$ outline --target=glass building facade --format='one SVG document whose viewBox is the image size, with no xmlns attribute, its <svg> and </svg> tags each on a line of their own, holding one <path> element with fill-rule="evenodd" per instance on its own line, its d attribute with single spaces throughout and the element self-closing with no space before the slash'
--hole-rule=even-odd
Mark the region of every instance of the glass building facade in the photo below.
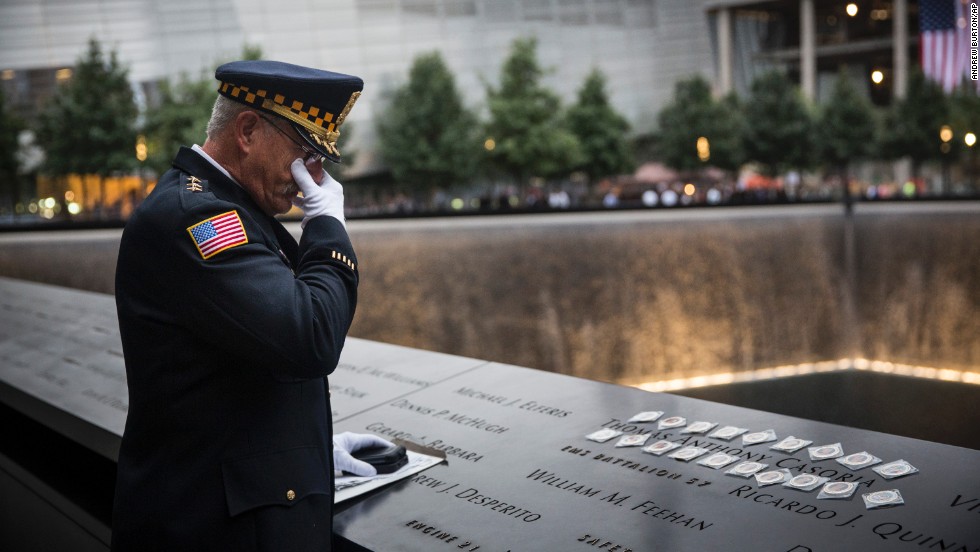
<svg viewBox="0 0 980 552">
<path fill-rule="evenodd" d="M 348 119 L 355 129 L 346 147 L 358 153 L 353 174 L 371 172 L 382 166 L 374 151 L 376 118 L 381 116 L 391 92 L 405 81 L 415 55 L 438 50 L 447 62 L 468 105 L 483 113 L 486 85 L 497 85 L 500 68 L 515 38 L 536 36 L 539 60 L 548 70 L 544 82 L 570 104 L 589 71 L 597 67 L 605 73 L 613 105 L 630 120 L 635 135 L 655 132 L 657 113 L 671 97 L 675 81 L 698 74 L 710 80 L 718 94 L 734 91 L 744 95 L 753 77 L 775 66 L 786 70 L 800 85 L 805 96 L 820 101 L 842 68 L 881 106 L 904 94 L 909 66 L 917 64 L 918 1 L 910 0 L 817 1 L 813 0 L 279 0 L 0 0 L 0 84 L 17 113 L 29 120 L 52 93 L 59 79 L 70 78 L 70 68 L 92 37 L 116 51 L 128 68 L 140 102 L 153 104 L 157 82 L 184 74 L 194 77 L 211 75 L 216 64 L 239 57 L 245 44 L 260 47 L 265 57 L 359 75 L 366 81 L 365 92 Z"/>
<path fill-rule="evenodd" d="M 366 81 L 365 93 L 348 119 L 356 129 L 348 146 L 358 152 L 356 171 L 370 171 L 380 166 L 372 144 L 376 141 L 373 121 L 382 113 L 391 91 L 405 82 L 413 58 L 422 52 L 441 51 L 469 105 L 482 112 L 487 84 L 495 85 L 513 39 L 532 35 L 538 39 L 538 58 L 548 72 L 544 82 L 570 104 L 588 73 L 596 66 L 606 74 L 612 102 L 630 121 L 636 134 L 653 132 L 657 112 L 669 98 L 675 81 L 696 73 L 714 79 L 711 32 L 706 0 L 283 0 L 276 2 L 255 0 L 1 0 L 0 5 L 0 80 L 9 101 L 28 120 L 51 93 L 58 79 L 71 77 L 66 73 L 93 37 L 119 53 L 142 102 L 152 102 L 156 81 L 181 75 L 212 74 L 217 63 L 239 57 L 245 44 L 260 46 L 265 57 L 359 75 Z"/>
</svg>

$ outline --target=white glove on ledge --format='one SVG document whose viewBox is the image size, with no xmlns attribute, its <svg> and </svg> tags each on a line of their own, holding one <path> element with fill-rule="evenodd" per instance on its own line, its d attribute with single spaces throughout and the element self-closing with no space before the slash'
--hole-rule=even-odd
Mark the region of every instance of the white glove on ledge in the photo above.
<svg viewBox="0 0 980 552">
<path fill-rule="evenodd" d="M 344 216 L 344 199 L 342 186 L 323 169 L 324 175 L 320 183 L 316 183 L 311 176 L 302 159 L 297 159 L 292 162 L 290 169 L 293 177 L 303 195 L 301 199 L 298 195 L 291 202 L 305 213 L 300 227 L 304 228 L 308 221 L 312 218 L 323 215 L 332 216 L 341 222 L 346 230 L 346 224 Z"/>
<path fill-rule="evenodd" d="M 344 432 L 333 437 L 333 448 L 334 470 L 347 472 L 358 476 L 369 477 L 377 474 L 376 468 L 367 463 L 354 458 L 350 453 L 366 448 L 392 446 L 390 442 L 377 436 L 369 434 L 357 434 L 349 432 Z"/>
</svg>

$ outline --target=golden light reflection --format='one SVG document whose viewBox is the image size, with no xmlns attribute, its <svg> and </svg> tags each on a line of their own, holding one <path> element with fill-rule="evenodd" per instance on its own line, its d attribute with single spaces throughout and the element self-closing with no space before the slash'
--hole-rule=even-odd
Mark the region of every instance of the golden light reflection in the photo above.
<svg viewBox="0 0 980 552">
<path fill-rule="evenodd" d="M 951 141 L 953 137 L 953 133 L 952 129 L 947 125 L 945 125 L 940 128 L 940 138 L 942 142 L 947 142 Z"/>
<path fill-rule="evenodd" d="M 871 19 L 876 20 L 882 21 L 887 20 L 890 16 L 888 9 L 873 9 L 870 13 Z"/>
<path fill-rule="evenodd" d="M 964 135 L 964 141 L 968 147 L 972 147 L 977 143 L 977 137 L 973 132 L 969 132 Z"/>
<path fill-rule="evenodd" d="M 759 381 L 810 374 L 854 370 L 865 371 L 952 382 L 980 385 L 980 373 L 951 369 L 909 365 L 858 358 L 772 367 L 746 371 L 730 372 L 640 383 L 631 386 L 644 390 L 655 392 L 667 392 L 715 385 Z"/>
<path fill-rule="evenodd" d="M 484 146 L 487 151 L 493 151 L 495 148 L 496 144 L 494 139 L 492 138 L 487 138 L 484 143 Z"/>
<path fill-rule="evenodd" d="M 871 74 L 871 79 L 873 83 L 878 84 L 882 84 L 884 77 L 883 72 L 879 70 L 874 70 Z"/>
<path fill-rule="evenodd" d="M 849 3 L 846 7 L 846 12 L 849 16 L 854 17 L 857 15 L 858 11 L 858 6 L 854 3 Z"/>
<path fill-rule="evenodd" d="M 135 148 L 136 152 L 136 157 L 138 161 L 143 162 L 147 159 L 147 153 L 148 153 L 145 136 L 143 135 L 138 135 Z"/>
<path fill-rule="evenodd" d="M 708 161 L 710 158 L 710 145 L 709 141 L 706 137 L 702 136 L 697 139 L 696 147 L 698 156 L 701 161 L 704 162 Z"/>
</svg>

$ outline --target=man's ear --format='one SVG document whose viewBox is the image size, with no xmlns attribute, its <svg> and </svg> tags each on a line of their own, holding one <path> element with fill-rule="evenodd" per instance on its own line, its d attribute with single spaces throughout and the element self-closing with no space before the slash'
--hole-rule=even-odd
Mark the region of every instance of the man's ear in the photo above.
<svg viewBox="0 0 980 552">
<path fill-rule="evenodd" d="M 235 132 L 236 142 L 241 153 L 248 154 L 255 147 L 258 137 L 260 117 L 253 111 L 243 111 L 236 117 L 234 126 Z"/>
</svg>

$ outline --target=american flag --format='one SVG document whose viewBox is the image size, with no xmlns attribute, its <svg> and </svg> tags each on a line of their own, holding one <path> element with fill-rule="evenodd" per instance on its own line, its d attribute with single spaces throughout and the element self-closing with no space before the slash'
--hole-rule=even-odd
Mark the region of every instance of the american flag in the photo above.
<svg viewBox="0 0 980 552">
<path fill-rule="evenodd" d="M 230 211 L 207 219 L 187 228 L 195 244 L 203 258 L 206 259 L 222 251 L 235 246 L 248 243 L 247 237 L 241 221 L 236 211 Z"/>
<path fill-rule="evenodd" d="M 964 77 L 975 86 L 980 86 L 977 81 L 970 80 L 970 4 L 978 0 L 920 0 L 919 5 L 920 27 L 920 63 L 925 75 L 939 83 L 947 93 L 962 83 Z"/>
</svg>

